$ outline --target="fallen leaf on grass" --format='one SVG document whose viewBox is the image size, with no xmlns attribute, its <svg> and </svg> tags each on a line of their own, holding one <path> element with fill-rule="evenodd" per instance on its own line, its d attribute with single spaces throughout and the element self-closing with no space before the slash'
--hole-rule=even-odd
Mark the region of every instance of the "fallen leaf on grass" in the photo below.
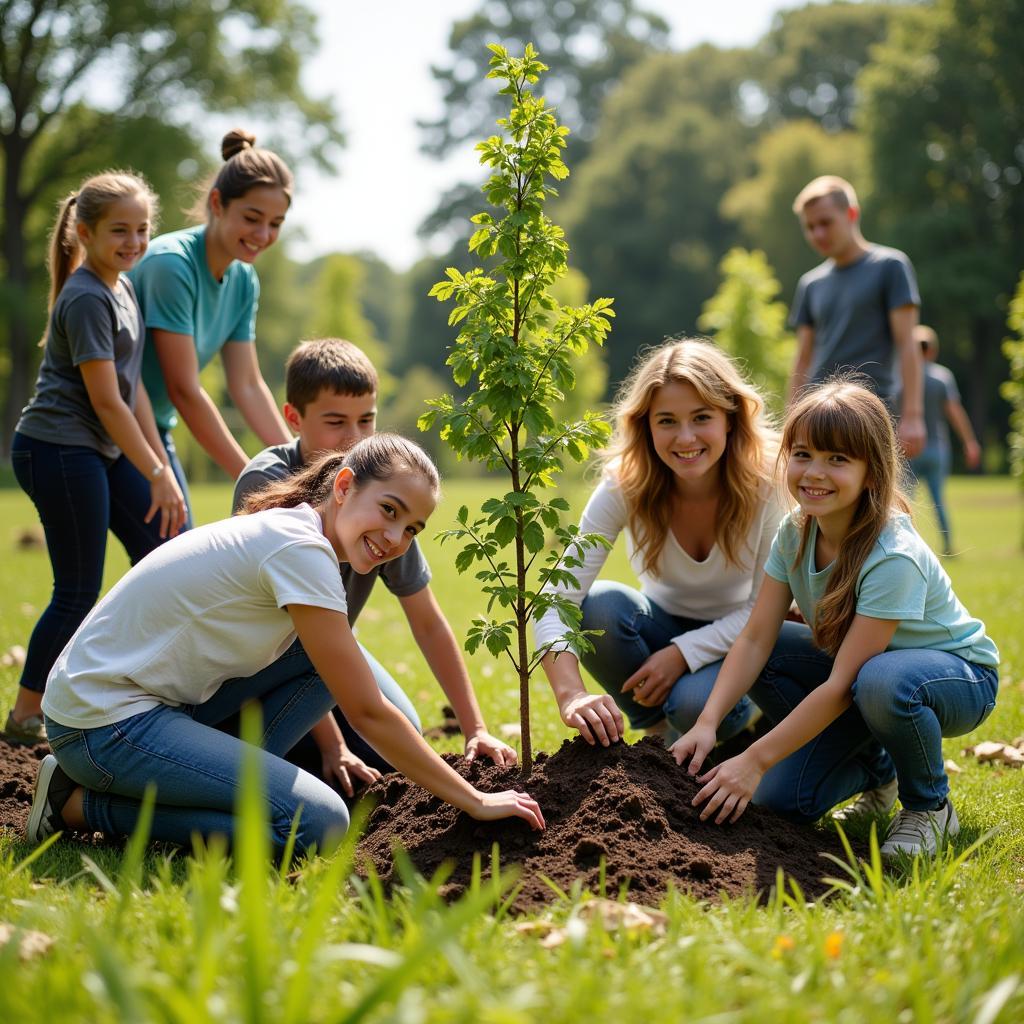
<svg viewBox="0 0 1024 1024">
<path fill-rule="evenodd" d="M 947 773 L 959 774 L 963 772 L 963 770 L 956 762 L 951 759 L 946 759 L 944 762 L 944 767 Z"/>
<path fill-rule="evenodd" d="M 963 753 L 967 756 L 974 756 L 979 763 L 996 762 L 1013 767 L 1024 767 L 1024 753 L 1015 746 L 997 741 L 983 741 L 971 747 L 964 748 Z"/>
<path fill-rule="evenodd" d="M 18 937 L 18 956 L 23 962 L 46 954 L 55 941 L 50 935 L 34 930 L 20 930 L 11 924 L 0 922 L 0 950 Z"/>
<path fill-rule="evenodd" d="M 20 645 L 12 645 L 0 658 L 0 664 L 4 667 L 23 667 L 26 659 L 26 648 Z"/>
<path fill-rule="evenodd" d="M 596 921 L 608 932 L 624 930 L 632 934 L 648 933 L 653 937 L 659 937 L 665 934 L 668 919 L 665 913 L 631 903 L 624 903 L 603 899 L 596 899 L 583 904 L 575 915 L 563 926 L 545 920 L 521 923 L 515 926 L 518 933 L 537 935 L 543 948 L 556 948 L 569 940 L 580 941 L 586 931 L 585 923 Z"/>
</svg>

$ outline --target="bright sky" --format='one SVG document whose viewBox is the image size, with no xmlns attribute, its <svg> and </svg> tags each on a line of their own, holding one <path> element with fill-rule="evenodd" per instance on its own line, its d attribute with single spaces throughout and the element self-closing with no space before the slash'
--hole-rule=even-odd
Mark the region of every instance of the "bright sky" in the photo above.
<svg viewBox="0 0 1024 1024">
<path fill-rule="evenodd" d="M 330 251 L 374 250 L 397 269 L 406 269 L 425 251 L 415 230 L 447 187 L 476 176 L 478 164 L 470 142 L 463 152 L 442 163 L 420 154 L 416 119 L 436 117 L 441 109 L 441 94 L 429 72 L 429 63 L 447 63 L 447 40 L 452 23 L 476 9 L 480 0 L 389 0 L 379 6 L 360 0 L 306 0 L 319 16 L 321 47 L 306 76 L 306 85 L 314 95 L 333 94 L 348 141 L 334 177 L 303 168 L 297 182 L 296 199 L 287 229 L 293 255 L 303 260 Z M 719 0 L 711 4 L 694 0 L 643 0 L 644 7 L 662 14 L 672 27 L 672 45 L 681 51 L 706 40 L 721 46 L 749 45 L 767 30 L 776 9 L 799 4 L 782 0 Z"/>
</svg>

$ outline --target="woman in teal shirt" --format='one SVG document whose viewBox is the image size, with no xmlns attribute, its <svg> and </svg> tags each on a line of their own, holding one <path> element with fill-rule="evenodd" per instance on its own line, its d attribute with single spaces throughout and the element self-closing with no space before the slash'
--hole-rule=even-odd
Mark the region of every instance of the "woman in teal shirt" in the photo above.
<svg viewBox="0 0 1024 1024">
<path fill-rule="evenodd" d="M 249 458 L 232 435 L 216 405 L 200 383 L 199 373 L 219 352 L 224 368 L 228 392 L 244 419 L 266 446 L 287 442 L 292 439 L 260 371 L 254 344 L 259 283 L 253 264 L 260 253 L 276 241 L 291 202 L 293 178 L 285 163 L 271 151 L 254 148 L 255 137 L 235 129 L 222 140 L 224 163 L 206 195 L 206 224 L 159 236 L 131 275 L 147 329 L 142 375 L 171 464 L 185 494 L 187 484 L 170 435 L 180 416 L 201 446 L 230 477 L 236 480 Z"/>
</svg>

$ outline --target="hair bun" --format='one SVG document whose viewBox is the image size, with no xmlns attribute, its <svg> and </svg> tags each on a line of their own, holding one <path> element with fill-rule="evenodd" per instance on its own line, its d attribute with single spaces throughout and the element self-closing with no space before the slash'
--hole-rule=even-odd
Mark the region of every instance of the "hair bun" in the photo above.
<svg viewBox="0 0 1024 1024">
<path fill-rule="evenodd" d="M 256 136 L 241 129 L 236 128 L 228 132 L 222 139 L 221 150 L 223 160 L 227 161 L 245 149 L 255 147 Z"/>
</svg>

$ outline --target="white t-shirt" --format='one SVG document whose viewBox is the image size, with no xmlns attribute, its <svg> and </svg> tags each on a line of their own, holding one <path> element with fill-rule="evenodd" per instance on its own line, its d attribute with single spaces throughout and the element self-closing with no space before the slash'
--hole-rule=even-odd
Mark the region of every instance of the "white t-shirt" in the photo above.
<svg viewBox="0 0 1024 1024">
<path fill-rule="evenodd" d="M 643 570 L 643 559 L 628 528 L 627 505 L 616 480 L 606 476 L 594 491 L 582 515 L 579 527 L 581 533 L 599 533 L 612 542 L 625 530 L 629 563 L 639 579 L 641 593 L 669 614 L 709 623 L 673 638 L 673 643 L 680 649 L 691 672 L 724 657 L 747 622 L 763 577 L 763 569 L 784 510 L 774 490 L 766 485 L 764 499 L 757 509 L 737 565 L 728 561 L 717 543 L 703 562 L 690 557 L 670 530 L 657 563 L 657 576 Z M 601 546 L 586 550 L 582 567 L 572 570 L 580 589 L 553 588 L 581 605 L 606 560 L 608 552 Z M 565 626 L 552 608 L 535 625 L 535 639 L 539 648 L 565 635 Z M 568 649 L 563 643 L 551 648 L 556 651 Z"/>
<path fill-rule="evenodd" d="M 48 680 L 43 703 L 44 713 L 62 725 L 74 728 L 94 728 L 115 723 L 160 705 L 203 704 L 228 678 L 252 676 L 282 655 L 296 638 L 287 604 L 309 605 L 346 613 L 346 603 L 335 552 L 323 534 L 319 514 L 306 503 L 294 509 L 277 509 L 217 522 L 188 532 L 159 547 L 129 571 L 93 609 L 58 658 Z"/>
</svg>

